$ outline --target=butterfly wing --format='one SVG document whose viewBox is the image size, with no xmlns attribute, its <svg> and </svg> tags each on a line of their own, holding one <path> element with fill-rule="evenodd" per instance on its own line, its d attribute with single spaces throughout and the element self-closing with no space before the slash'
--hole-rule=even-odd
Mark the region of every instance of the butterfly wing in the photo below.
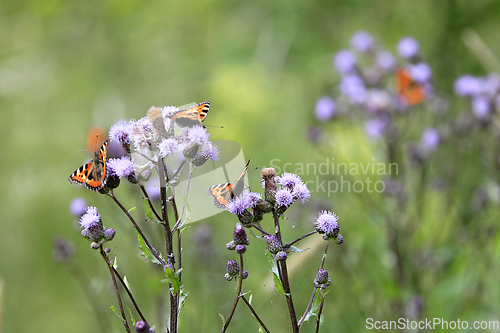
<svg viewBox="0 0 500 333">
<path fill-rule="evenodd" d="M 207 100 L 206 102 L 200 103 L 187 109 L 177 111 L 169 117 L 176 122 L 179 127 L 185 127 L 198 125 L 202 125 L 202 123 L 206 117 L 210 107 L 210 104 Z"/>
<path fill-rule="evenodd" d="M 399 67 L 396 71 L 396 91 L 398 96 L 409 106 L 416 105 L 422 103 L 425 99 L 425 92 L 424 88 L 418 83 L 412 79 L 407 71 Z"/>
<path fill-rule="evenodd" d="M 107 150 L 108 140 L 106 140 L 100 148 L 99 153 L 95 153 L 95 158 L 88 163 L 83 165 L 70 175 L 69 180 L 71 183 L 80 184 L 80 185 L 85 184 L 86 187 L 91 190 L 96 191 L 100 190 L 104 185 L 107 178 L 107 164 L 106 166 Z"/>
<path fill-rule="evenodd" d="M 240 195 L 243 191 L 244 187 L 244 178 L 250 162 L 249 160 L 235 183 L 224 183 L 212 186 L 208 190 L 209 195 L 214 198 L 214 204 L 219 208 L 224 208 L 229 201 L 235 197 Z"/>
</svg>

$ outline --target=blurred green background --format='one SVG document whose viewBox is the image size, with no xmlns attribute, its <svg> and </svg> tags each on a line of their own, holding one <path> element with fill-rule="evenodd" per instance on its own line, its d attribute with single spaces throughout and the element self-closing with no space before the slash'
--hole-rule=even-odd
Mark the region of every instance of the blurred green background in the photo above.
<svg viewBox="0 0 500 333">
<path fill-rule="evenodd" d="M 338 76 L 331 66 L 333 53 L 348 46 L 351 35 L 358 30 L 366 30 L 393 52 L 400 37 L 416 37 L 433 72 L 437 92 L 451 99 L 450 112 L 459 112 L 462 104 L 453 101 L 453 81 L 463 73 L 483 75 L 490 70 L 463 42 L 464 32 L 472 28 L 496 56 L 500 54 L 500 1 L 366 1 L 356 0 L 322 1 L 141 1 L 137 0 L 71 1 L 8 0 L 0 2 L 0 130 L 2 161 L 0 165 L 1 207 L 0 279 L 2 283 L 0 331 L 5 332 L 100 332 L 92 307 L 99 307 L 106 313 L 113 332 L 124 331 L 109 305 L 116 305 L 107 272 L 98 255 L 80 235 L 67 206 L 73 198 L 80 195 L 107 217 L 106 226 L 116 228 L 115 254 L 149 320 L 157 325 L 158 293 L 166 292 L 165 286 L 156 284 L 161 275 L 139 259 L 135 236 L 129 223 L 109 199 L 68 183 L 67 176 L 89 156 L 81 153 L 91 124 L 107 129 L 119 119 L 141 118 L 150 106 L 178 105 L 209 100 L 212 107 L 205 123 L 225 128 L 210 128 L 211 138 L 239 141 L 252 167 L 269 166 L 272 159 L 293 163 L 319 163 L 325 160 L 325 152 L 307 140 L 308 126 L 317 124 L 313 111 L 318 96 L 335 95 Z M 453 188 L 452 204 L 444 204 L 449 195 L 429 189 L 425 211 L 418 212 L 424 230 L 409 239 L 415 257 L 405 257 L 417 282 L 407 286 L 398 285 L 393 273 L 394 260 L 383 225 L 384 213 L 398 210 L 379 197 L 371 198 L 359 193 L 314 194 L 308 204 L 291 208 L 283 232 L 289 240 L 311 229 L 319 208 L 334 210 L 339 216 L 345 244 L 331 247 L 326 263 L 334 284 L 326 300 L 324 332 L 357 332 L 365 329 L 365 319 L 396 320 L 395 303 L 408 310 L 418 298 L 423 305 L 420 317 L 471 320 L 500 320 L 498 206 L 494 205 L 481 214 L 467 216 L 467 225 L 460 222 L 461 213 L 469 203 L 474 187 L 484 182 L 484 166 L 471 148 L 456 161 L 465 171 Z M 185 269 L 183 275 L 189 296 L 180 321 L 181 332 L 215 332 L 221 329 L 220 313 L 227 316 L 233 300 L 234 286 L 223 279 L 226 261 L 232 254 L 225 250 L 236 219 L 227 212 L 194 224 L 184 238 Z M 253 238 L 246 260 L 250 275 L 245 288 L 253 290 L 255 307 L 273 332 L 285 332 L 289 324 L 284 299 L 273 292 L 262 243 Z M 335 134 L 328 156 L 346 162 L 370 161 L 382 149 L 366 139 L 360 123 L 330 124 L 325 130 Z M 321 255 L 320 236 L 307 243 L 308 252 L 292 256 L 289 265 L 301 267 L 292 273 L 291 282 L 299 316 L 307 304 Z M 65 267 L 52 260 L 53 239 L 57 235 L 73 240 L 76 248 L 75 260 L 94 290 L 99 291 L 100 304 L 90 304 L 83 289 Z M 242 305 L 236 312 L 230 332 L 257 332 L 259 327 Z M 140 204 L 139 197 L 125 186 L 120 194 L 128 208 Z M 259 172 L 249 173 L 249 183 L 254 191 L 260 188 Z M 314 331 L 312 324 L 305 324 L 304 332 Z M 368 202 L 384 205 L 379 210 Z M 447 156 L 455 154 L 451 146 Z"/>
</svg>

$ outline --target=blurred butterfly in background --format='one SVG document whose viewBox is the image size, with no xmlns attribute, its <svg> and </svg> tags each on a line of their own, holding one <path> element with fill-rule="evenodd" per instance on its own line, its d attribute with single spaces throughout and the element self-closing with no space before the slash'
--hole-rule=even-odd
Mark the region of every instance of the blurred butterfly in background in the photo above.
<svg viewBox="0 0 500 333">
<path fill-rule="evenodd" d="M 424 101 L 426 96 L 425 92 L 425 88 L 419 83 L 412 79 L 408 71 L 402 68 L 398 68 L 396 71 L 396 92 L 400 99 L 405 102 L 406 106 L 411 106 L 419 104 Z"/>
<path fill-rule="evenodd" d="M 219 208 L 224 208 L 228 201 L 239 195 L 243 192 L 244 186 L 244 178 L 248 168 L 250 161 L 250 159 L 244 168 L 241 173 L 236 182 L 228 183 L 224 183 L 212 186 L 207 190 L 208 194 L 214 198 L 214 204 Z"/>
<path fill-rule="evenodd" d="M 187 109 L 179 110 L 170 115 L 169 118 L 176 122 L 179 127 L 185 127 L 199 125 L 203 126 L 202 123 L 206 117 L 210 107 L 210 102 L 206 101 L 195 105 Z"/>
</svg>

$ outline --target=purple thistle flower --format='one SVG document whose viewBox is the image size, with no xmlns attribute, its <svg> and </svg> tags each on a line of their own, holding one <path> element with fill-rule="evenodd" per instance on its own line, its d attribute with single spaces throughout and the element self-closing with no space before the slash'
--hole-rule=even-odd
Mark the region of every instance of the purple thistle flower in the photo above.
<svg viewBox="0 0 500 333">
<path fill-rule="evenodd" d="M 353 53 L 347 50 L 341 50 L 335 55 L 334 60 L 334 66 L 338 71 L 341 74 L 348 74 L 352 73 L 356 71 L 356 58 Z"/>
<path fill-rule="evenodd" d="M 130 152 L 130 125 L 123 121 L 121 121 L 111 127 L 109 131 L 109 136 L 112 142 L 113 141 L 118 141 L 124 149 L 128 152 Z"/>
<path fill-rule="evenodd" d="M 482 87 L 482 83 L 480 79 L 470 75 L 465 75 L 460 77 L 455 81 L 454 86 L 455 93 L 460 96 L 466 96 L 470 97 L 481 93 L 483 89 Z"/>
<path fill-rule="evenodd" d="M 368 32 L 364 31 L 359 31 L 353 35 L 350 41 L 351 46 L 356 50 L 363 53 L 367 53 L 368 52 L 373 48 L 374 44 L 374 40 L 373 38 Z"/>
<path fill-rule="evenodd" d="M 417 64 L 410 67 L 410 76 L 416 81 L 420 83 L 424 83 L 428 82 L 431 78 L 432 74 L 432 70 L 428 64 L 424 62 L 421 62 Z"/>
<path fill-rule="evenodd" d="M 399 41 L 397 48 L 400 56 L 407 59 L 411 59 L 417 56 L 418 56 L 420 49 L 418 42 L 414 39 L 410 37 L 405 37 Z"/>
<path fill-rule="evenodd" d="M 362 79 L 355 75 L 346 75 L 341 81 L 339 85 L 339 89 L 342 94 L 347 96 L 352 102 L 356 104 L 360 104 L 364 103 L 367 97 L 367 93 L 366 88 Z"/>
<path fill-rule="evenodd" d="M 86 210 L 87 204 L 86 200 L 80 197 L 77 197 L 72 200 L 70 204 L 70 212 L 76 217 L 80 217 L 84 214 Z"/>
<path fill-rule="evenodd" d="M 133 120 L 129 122 L 130 130 L 130 140 L 134 145 L 136 149 L 144 153 L 148 153 L 152 143 L 152 124 L 148 121 L 146 117 L 144 117 L 135 121 Z"/>
<path fill-rule="evenodd" d="M 206 143 L 208 140 L 210 135 L 206 130 L 204 127 L 198 125 L 196 126 L 190 127 L 188 133 L 188 139 L 193 143 L 198 145 L 202 145 Z"/>
<path fill-rule="evenodd" d="M 499 75 L 495 73 L 490 73 L 484 80 L 484 92 L 488 97 L 493 98 L 500 92 L 500 77 Z"/>
<path fill-rule="evenodd" d="M 90 227 L 91 225 L 96 223 L 100 225 L 101 224 L 102 224 L 100 215 L 97 211 L 97 208 L 92 206 L 88 206 L 86 212 L 80 219 L 80 223 L 81 227 L 86 229 Z"/>
<path fill-rule="evenodd" d="M 494 99 L 494 103 L 495 105 L 496 111 L 500 113 L 500 95 L 499 95 Z"/>
<path fill-rule="evenodd" d="M 387 122 L 379 118 L 375 118 L 367 121 L 364 126 L 365 132 L 367 136 L 373 139 L 377 139 L 381 136 L 382 136 L 385 131 L 387 126 Z"/>
<path fill-rule="evenodd" d="M 294 201 L 293 196 L 290 190 L 286 188 L 282 188 L 276 192 L 275 198 L 277 206 L 283 206 L 287 207 L 291 205 Z"/>
<path fill-rule="evenodd" d="M 238 215 L 243 214 L 244 211 L 251 207 L 251 202 L 247 199 L 245 195 L 241 195 L 237 197 L 227 203 L 226 208 L 230 213 L 234 215 Z"/>
<path fill-rule="evenodd" d="M 248 203 L 250 209 L 254 207 L 261 202 L 262 202 L 262 196 L 260 193 L 252 192 L 248 191 L 250 190 L 246 190 L 241 194 Z"/>
<path fill-rule="evenodd" d="M 484 96 L 480 95 L 475 97 L 472 100 L 472 110 L 475 115 L 478 119 L 484 120 L 488 118 L 491 108 L 491 104 L 488 98 Z"/>
<path fill-rule="evenodd" d="M 159 152 L 159 156 L 161 157 L 165 157 L 170 156 L 176 153 L 178 149 L 178 143 L 175 139 L 171 138 L 166 138 L 168 139 L 164 139 L 158 144 Z"/>
<path fill-rule="evenodd" d="M 282 174 L 282 175 L 275 178 L 278 184 L 291 190 L 298 184 L 302 182 L 301 178 L 298 175 L 291 173 L 286 172 Z"/>
<path fill-rule="evenodd" d="M 316 103 L 315 108 L 315 115 L 317 120 L 323 122 L 330 120 L 335 114 L 336 108 L 335 103 L 331 98 L 324 96 L 319 99 Z"/>
<path fill-rule="evenodd" d="M 375 62 L 378 67 L 385 71 L 390 71 L 394 69 L 396 65 L 396 60 L 392 53 L 391 53 L 387 51 L 380 51 L 376 56 Z"/>
<path fill-rule="evenodd" d="M 311 193 L 310 195 L 310 191 L 305 184 L 301 182 L 294 187 L 293 191 L 293 195 L 295 199 L 300 199 L 304 204 L 304 202 L 309 200 Z"/>
<path fill-rule="evenodd" d="M 427 128 L 422 134 L 421 140 L 423 148 L 427 151 L 429 152 L 433 151 L 437 149 L 440 143 L 440 135 L 438 131 L 436 129 L 432 128 Z"/>
<path fill-rule="evenodd" d="M 173 113 L 179 110 L 181 110 L 180 109 L 174 106 L 166 106 L 162 108 L 162 116 L 163 118 L 167 118 L 173 115 Z"/>
<path fill-rule="evenodd" d="M 365 102 L 364 107 L 365 110 L 371 113 L 376 113 L 388 110 L 393 104 L 393 100 L 390 94 L 385 90 L 374 89 L 370 89 Z"/>
<path fill-rule="evenodd" d="M 321 211 L 318 216 L 315 223 L 316 231 L 321 234 L 325 234 L 328 237 L 336 237 L 340 229 L 338 222 L 337 222 L 339 218 L 333 212 L 325 211 Z"/>
<path fill-rule="evenodd" d="M 220 156 L 220 150 L 218 146 L 213 143 L 209 141 L 208 142 L 207 144 L 203 146 L 201 153 L 202 154 L 208 158 L 215 162 L 219 160 Z"/>
<path fill-rule="evenodd" d="M 131 175 L 134 171 L 134 166 L 132 162 L 129 157 L 124 156 L 118 159 L 108 159 L 107 164 L 109 171 L 110 174 L 115 174 L 119 177 L 127 177 Z"/>
</svg>

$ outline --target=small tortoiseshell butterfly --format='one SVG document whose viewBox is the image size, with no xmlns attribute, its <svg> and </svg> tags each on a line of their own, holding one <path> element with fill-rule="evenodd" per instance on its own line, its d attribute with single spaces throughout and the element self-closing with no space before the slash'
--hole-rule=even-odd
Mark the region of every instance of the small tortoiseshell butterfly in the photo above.
<svg viewBox="0 0 500 333">
<path fill-rule="evenodd" d="M 396 71 L 396 90 L 398 97 L 405 102 L 407 106 L 411 106 L 416 105 L 422 103 L 425 99 L 425 90 L 423 86 L 411 78 L 410 74 L 405 69 L 399 68 Z"/>
<path fill-rule="evenodd" d="M 250 162 L 249 160 L 240 175 L 236 182 L 228 183 L 224 183 L 212 186 L 207 190 L 208 194 L 214 198 L 214 204 L 219 208 L 223 208 L 227 204 L 229 200 L 239 195 L 243 192 L 244 186 L 244 178 Z"/>
<path fill-rule="evenodd" d="M 100 190 L 104 185 L 107 178 L 107 168 L 106 163 L 108 140 L 106 140 L 101 147 L 99 151 L 94 153 L 94 159 L 83 165 L 73 172 L 69 178 L 69 182 L 81 185 L 84 184 L 87 188 L 91 190 L 96 191 Z"/>
<path fill-rule="evenodd" d="M 206 102 L 200 103 L 187 109 L 180 110 L 173 113 L 170 117 L 179 127 L 183 127 L 199 125 L 203 126 L 202 123 L 207 115 L 211 104 L 207 101 Z"/>
</svg>

